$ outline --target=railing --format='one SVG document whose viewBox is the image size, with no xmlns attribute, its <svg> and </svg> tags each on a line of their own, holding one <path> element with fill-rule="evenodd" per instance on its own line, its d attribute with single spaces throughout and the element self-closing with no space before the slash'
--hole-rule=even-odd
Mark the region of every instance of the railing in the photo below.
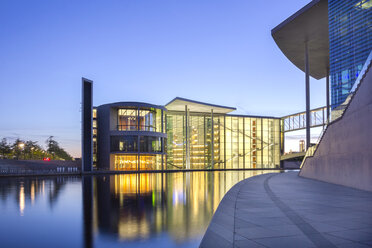
<svg viewBox="0 0 372 248">
<path fill-rule="evenodd" d="M 282 117 L 284 128 L 284 132 L 288 132 L 293 131 L 304 129 L 306 128 L 306 111 Z M 322 107 L 310 110 L 310 127 L 317 127 L 326 125 L 327 118 L 326 115 L 326 107 Z"/>
<path fill-rule="evenodd" d="M 78 174 L 81 172 L 80 168 L 74 167 L 56 167 L 58 168 L 50 169 L 35 169 L 37 170 L 32 169 L 28 169 L 8 168 L 4 168 L 0 169 L 0 178 L 1 176 L 22 175 L 41 175 L 39 174 L 46 175 L 52 175 L 56 174 L 60 175 L 67 174 Z"/>
<path fill-rule="evenodd" d="M 120 131 L 147 131 L 156 132 L 156 127 L 152 125 L 140 125 L 138 130 L 138 126 L 136 125 L 117 125 L 117 130 Z"/>
<path fill-rule="evenodd" d="M 137 125 L 117 125 L 117 130 L 120 131 L 136 131 L 138 129 Z"/>
<path fill-rule="evenodd" d="M 319 136 L 317 143 L 313 146 L 309 147 L 307 151 L 301 164 L 300 169 L 304 164 L 305 162 L 308 157 L 313 157 L 315 153 L 329 126 L 330 125 L 335 122 L 343 118 L 345 112 L 348 108 L 357 90 L 359 89 L 360 83 L 371 64 L 372 60 L 372 51 L 371 51 L 366 61 L 355 82 L 349 94 L 344 102 L 338 107 L 334 110 L 332 112 L 332 118 L 331 120 L 322 131 L 320 135 Z"/>
<path fill-rule="evenodd" d="M 316 150 L 318 146 L 318 144 L 316 144 L 308 148 L 303 159 L 300 166 L 301 169 L 303 165 L 304 165 L 305 161 L 308 157 L 313 157 Z"/>
</svg>

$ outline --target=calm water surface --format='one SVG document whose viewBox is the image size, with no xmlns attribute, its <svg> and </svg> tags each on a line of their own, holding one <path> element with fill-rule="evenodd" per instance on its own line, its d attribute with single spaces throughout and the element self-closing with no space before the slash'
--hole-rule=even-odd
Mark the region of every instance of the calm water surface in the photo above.
<svg viewBox="0 0 372 248">
<path fill-rule="evenodd" d="M 139 174 L 133 174 L 87 177 L 58 177 L 18 178 L 0 179 L 0 247 L 139 247 L 198 247 L 211 219 L 214 212 L 225 193 L 235 184 L 243 179 L 271 171 L 229 171 L 225 172 L 194 172 Z"/>
</svg>

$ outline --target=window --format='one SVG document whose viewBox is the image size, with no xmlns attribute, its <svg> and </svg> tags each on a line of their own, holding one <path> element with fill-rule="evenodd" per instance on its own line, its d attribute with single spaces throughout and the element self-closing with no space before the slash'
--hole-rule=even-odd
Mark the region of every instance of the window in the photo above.
<svg viewBox="0 0 372 248">
<path fill-rule="evenodd" d="M 344 70 L 343 72 L 342 70 L 342 83 L 347 83 L 349 80 L 349 75 L 348 70 Z"/>
<path fill-rule="evenodd" d="M 115 136 L 111 137 L 111 152 L 138 152 L 137 143 L 137 136 L 133 136 L 132 135 L 128 136 Z"/>
<path fill-rule="evenodd" d="M 162 130 L 162 124 L 166 123 L 161 121 L 163 116 L 162 111 L 163 110 L 154 108 L 140 109 L 133 107 L 126 108 L 121 108 L 117 110 L 117 131 L 139 131 L 161 132 L 165 133 L 165 130 Z"/>
<path fill-rule="evenodd" d="M 120 131 L 124 131 L 137 130 L 137 109 L 132 109 L 128 108 L 130 109 L 118 109 L 118 130 Z"/>
<path fill-rule="evenodd" d="M 161 139 L 160 137 L 144 136 L 140 136 L 140 152 L 162 152 L 162 144 Z"/>
<path fill-rule="evenodd" d="M 156 113 L 155 109 L 150 109 L 152 110 L 140 110 L 139 113 L 139 130 L 144 131 L 153 131 L 153 132 L 157 131 L 156 128 Z M 159 131 L 161 131 L 160 129 Z"/>
</svg>

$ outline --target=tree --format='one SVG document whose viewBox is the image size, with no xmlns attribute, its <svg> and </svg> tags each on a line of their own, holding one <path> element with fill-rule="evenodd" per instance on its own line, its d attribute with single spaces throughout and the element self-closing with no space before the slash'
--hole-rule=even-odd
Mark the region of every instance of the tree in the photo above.
<svg viewBox="0 0 372 248">
<path fill-rule="evenodd" d="M 11 145 L 11 149 L 13 154 L 16 158 L 17 159 L 19 159 L 23 153 L 24 146 L 24 142 L 18 138 L 17 138 L 15 142 Z"/>
<path fill-rule="evenodd" d="M 0 158 L 25 159 L 31 159 L 33 160 L 38 159 L 42 159 L 45 157 L 49 157 L 56 160 L 71 160 L 73 159 L 64 149 L 60 147 L 57 141 L 55 141 L 53 136 L 50 136 L 46 141 L 47 150 L 46 151 L 35 141 L 28 140 L 26 142 L 18 138 L 12 144 L 8 143 L 6 138 L 1 139 L 0 144 Z"/>
<path fill-rule="evenodd" d="M 51 154 L 52 155 L 52 159 L 59 159 L 68 160 L 72 160 L 72 158 L 64 149 L 60 147 L 58 142 L 54 140 L 54 136 L 50 136 L 46 141 L 47 148 L 47 152 Z"/>
<path fill-rule="evenodd" d="M 0 153 L 2 154 L 2 158 L 5 158 L 7 154 L 11 153 L 11 148 L 9 144 L 8 143 L 6 138 L 3 138 L 0 143 Z"/>
<path fill-rule="evenodd" d="M 40 151 L 42 151 L 42 148 L 36 143 L 38 142 L 32 141 L 27 141 L 25 142 L 24 151 L 24 158 L 27 159 L 41 159 L 44 157 L 40 156 Z"/>
</svg>

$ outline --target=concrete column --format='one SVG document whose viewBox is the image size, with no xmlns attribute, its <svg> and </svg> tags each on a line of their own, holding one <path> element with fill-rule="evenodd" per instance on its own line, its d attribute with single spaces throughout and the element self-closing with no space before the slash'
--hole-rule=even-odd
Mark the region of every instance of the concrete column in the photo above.
<svg viewBox="0 0 372 248">
<path fill-rule="evenodd" d="M 306 93 L 306 151 L 310 146 L 310 117 L 310 82 L 308 54 L 308 45 L 306 41 L 305 43 L 305 73 Z"/>
<path fill-rule="evenodd" d="M 281 159 L 281 156 L 284 155 L 285 147 L 285 139 L 284 124 L 284 120 L 280 120 L 279 122 L 280 138 L 279 146 L 280 152 L 280 168 L 283 168 L 284 166 L 284 165 Z"/>
<path fill-rule="evenodd" d="M 186 148 L 186 169 L 190 169 L 190 148 L 189 131 L 189 124 L 188 117 L 189 119 L 188 107 L 189 106 L 185 105 L 185 130 Z"/>
<path fill-rule="evenodd" d="M 82 171 L 83 173 L 92 171 L 93 159 L 93 119 L 93 115 L 92 90 L 93 92 L 92 85 L 93 81 L 83 78 L 82 79 L 82 136 L 82 152 L 81 150 L 82 158 Z"/>
<path fill-rule="evenodd" d="M 245 157 L 246 152 L 245 143 L 245 118 L 243 118 L 243 167 L 245 170 L 246 166 L 245 159 L 246 155 Z"/>
<path fill-rule="evenodd" d="M 224 117 L 224 122 L 223 124 L 224 128 L 223 133 L 224 131 L 224 169 L 226 169 L 226 114 Z"/>
<path fill-rule="evenodd" d="M 211 126 L 212 124 L 211 133 L 211 169 L 214 169 L 214 122 L 213 109 L 211 109 Z"/>
<path fill-rule="evenodd" d="M 165 144 L 165 140 L 162 136 L 161 140 L 162 152 L 163 153 L 162 156 L 161 165 L 161 169 L 164 170 L 164 156 L 165 146 L 164 142 Z M 164 133 L 164 121 L 165 117 L 164 112 L 165 111 L 161 110 L 161 132 Z"/>
<path fill-rule="evenodd" d="M 138 135 L 137 138 L 137 171 L 140 171 L 140 135 Z M 140 131 L 140 108 L 137 108 L 137 131 Z"/>
<path fill-rule="evenodd" d="M 326 104 L 327 112 L 327 116 L 326 121 L 327 119 L 327 124 L 329 123 L 330 119 L 330 110 L 329 93 L 329 68 L 327 68 L 326 85 Z"/>
<path fill-rule="evenodd" d="M 280 134 L 281 132 L 280 136 L 281 142 L 280 141 L 281 146 L 280 147 L 281 155 L 283 155 L 285 151 L 285 139 L 284 124 L 284 120 L 282 120 L 278 123 L 280 123 Z"/>
</svg>

